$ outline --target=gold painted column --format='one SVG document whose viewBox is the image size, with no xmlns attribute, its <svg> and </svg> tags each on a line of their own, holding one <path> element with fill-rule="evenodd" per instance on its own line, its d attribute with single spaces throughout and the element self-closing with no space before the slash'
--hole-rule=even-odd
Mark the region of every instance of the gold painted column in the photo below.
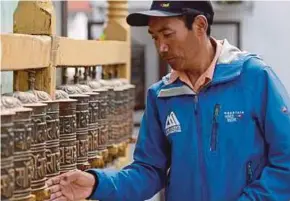
<svg viewBox="0 0 290 201">
<path fill-rule="evenodd" d="M 105 34 L 106 40 L 111 40 L 126 41 L 128 45 L 128 48 L 123 51 L 127 51 L 127 56 L 126 63 L 119 66 L 118 67 L 118 73 L 120 77 L 128 79 L 130 82 L 131 76 L 131 58 L 131 40 L 130 27 L 126 22 L 126 18 L 129 13 L 128 10 L 128 1 L 126 0 L 108 0 L 108 23 L 106 28 L 105 29 Z"/>
<path fill-rule="evenodd" d="M 19 0 L 18 5 L 14 13 L 14 24 L 13 31 L 14 33 L 36 35 L 44 35 L 51 36 L 55 35 L 56 31 L 56 22 L 53 4 L 51 0 L 37 0 L 31 1 L 23 0 Z M 35 89 L 47 92 L 54 100 L 55 94 L 56 74 L 56 70 L 55 66 L 51 63 L 49 67 L 37 70 L 36 75 Z M 28 81 L 28 73 L 25 71 L 14 71 L 14 91 L 26 91 L 29 89 L 27 79 Z"/>
</svg>

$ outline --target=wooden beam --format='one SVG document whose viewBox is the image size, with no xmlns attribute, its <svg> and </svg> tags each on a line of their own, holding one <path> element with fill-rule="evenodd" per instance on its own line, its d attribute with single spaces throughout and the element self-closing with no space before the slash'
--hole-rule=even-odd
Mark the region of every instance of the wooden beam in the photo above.
<svg viewBox="0 0 290 201">
<path fill-rule="evenodd" d="M 53 40 L 57 45 L 57 49 L 55 53 L 55 64 L 57 67 L 68 66 L 87 66 L 100 65 L 115 64 L 119 64 L 126 63 L 128 55 L 127 56 L 127 51 L 129 47 L 128 43 L 120 41 L 106 41 L 84 40 L 79 40 L 71 39 L 63 37 L 57 37 Z"/>
<path fill-rule="evenodd" d="M 37 0 L 32 1 L 20 0 L 16 9 L 14 13 L 14 25 L 13 29 L 14 33 L 30 34 L 35 35 L 45 35 L 50 36 L 55 35 L 56 31 L 56 19 L 54 11 L 53 4 L 51 0 L 45 0 L 41 1 Z M 51 65 L 54 62 L 49 62 L 51 63 L 45 67 L 48 67 L 43 69 L 36 71 L 36 77 L 35 88 L 46 92 L 50 94 L 53 100 L 55 96 L 56 80 L 56 70 L 55 66 Z M 14 71 L 14 90 L 24 91 L 28 90 L 28 77 L 26 71 Z M 47 54 L 50 58 L 51 56 L 50 52 Z M 23 51 L 28 51 L 24 49 Z M 31 54 L 31 52 L 28 53 Z"/>
<path fill-rule="evenodd" d="M 1 70 L 4 71 L 20 70 L 44 68 L 49 66 L 50 62 L 51 41 L 51 37 L 47 36 L 36 36 L 20 34 L 1 34 L 1 48 L 2 52 L 1 59 Z"/>
</svg>

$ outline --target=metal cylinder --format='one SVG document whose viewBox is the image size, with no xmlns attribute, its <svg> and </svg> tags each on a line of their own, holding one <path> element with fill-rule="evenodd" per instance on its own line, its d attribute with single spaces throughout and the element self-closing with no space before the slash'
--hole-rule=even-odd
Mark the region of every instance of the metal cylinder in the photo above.
<svg viewBox="0 0 290 201">
<path fill-rule="evenodd" d="M 46 179 L 46 147 L 47 133 L 46 114 L 46 110 L 47 104 L 39 103 L 32 104 L 25 104 L 22 106 L 33 109 L 31 117 L 33 126 L 32 129 L 32 142 L 31 146 L 32 158 L 32 166 L 33 164 L 32 173 L 32 178 L 31 182 L 32 194 L 36 195 L 36 200 L 39 201 L 46 199 L 48 196 L 48 192 L 46 188 L 47 187 L 45 183 Z"/>
<path fill-rule="evenodd" d="M 101 153 L 102 151 L 102 155 L 104 158 L 105 161 L 107 156 L 108 158 L 108 152 L 106 148 L 107 148 L 108 144 L 108 118 L 107 120 L 109 110 L 108 109 L 108 94 L 107 96 L 108 90 L 104 88 L 97 88 L 99 89 L 95 89 L 92 91 L 99 93 L 99 110 L 98 125 L 99 129 L 98 144 L 98 149 Z"/>
<path fill-rule="evenodd" d="M 76 104 L 77 100 L 67 99 L 60 99 L 59 101 L 58 99 L 59 105 L 59 119 L 60 135 L 59 139 L 60 144 L 59 148 L 60 152 L 60 159 L 59 157 L 60 165 L 60 173 L 64 173 L 68 171 L 76 169 L 77 154 L 76 139 Z M 61 98 L 63 96 L 56 96 Z"/>
<path fill-rule="evenodd" d="M 32 109 L 30 108 L 21 108 L 15 109 L 16 115 L 14 121 L 14 160 L 15 182 L 15 186 L 13 198 L 13 201 L 26 201 L 33 200 L 36 198 L 31 193 L 32 166 L 32 155 L 31 151 L 32 137 L 32 123 L 31 119 Z"/>
<path fill-rule="evenodd" d="M 13 117 L 15 113 L 11 111 L 1 111 L 1 200 L 8 200 L 13 197 L 14 187 L 14 166 L 13 162 L 14 144 L 13 122 Z"/>
<path fill-rule="evenodd" d="M 120 143 L 122 140 L 122 136 L 124 132 L 124 125 L 127 120 L 125 119 L 124 118 L 124 109 L 122 103 L 123 103 L 122 98 L 122 94 L 123 90 L 122 87 L 116 87 L 114 90 L 115 94 L 114 105 L 114 122 L 112 126 L 113 128 L 113 134 L 115 143 Z"/>
<path fill-rule="evenodd" d="M 88 138 L 89 142 L 88 151 L 88 160 L 91 165 L 92 168 L 97 168 L 100 158 L 98 152 L 98 134 L 99 136 L 98 125 L 99 105 L 99 95 L 100 94 L 91 92 L 92 93 L 85 93 L 90 96 L 89 101 L 89 114 L 88 133 Z"/>
<path fill-rule="evenodd" d="M 88 161 L 88 142 L 89 144 L 88 133 L 89 113 L 89 95 L 79 94 L 75 95 L 69 95 L 70 98 L 77 100 L 76 113 L 76 118 L 77 124 L 76 131 L 77 143 L 76 141 L 77 149 L 77 168 L 83 170 L 87 169 L 90 167 Z"/>
<path fill-rule="evenodd" d="M 43 103 L 47 104 L 46 116 L 47 130 L 46 152 L 47 165 L 46 166 L 46 177 L 48 178 L 53 177 L 59 175 L 60 171 L 60 164 L 59 160 L 60 156 L 59 143 L 59 103 L 56 101 L 44 101 Z"/>
<path fill-rule="evenodd" d="M 13 120 L 14 125 L 13 129 L 14 133 L 14 151 L 13 155 L 14 159 L 14 172 L 15 174 L 13 198 L 10 200 L 17 201 L 35 201 L 35 196 L 31 194 L 31 188 L 32 166 L 31 148 L 32 138 L 32 128 L 31 117 L 32 109 L 28 108 L 23 108 L 21 102 L 17 99 L 13 97 L 7 96 L 1 96 L 1 109 L 2 111 L 6 109 L 11 110 L 15 112 L 14 121 Z"/>
</svg>

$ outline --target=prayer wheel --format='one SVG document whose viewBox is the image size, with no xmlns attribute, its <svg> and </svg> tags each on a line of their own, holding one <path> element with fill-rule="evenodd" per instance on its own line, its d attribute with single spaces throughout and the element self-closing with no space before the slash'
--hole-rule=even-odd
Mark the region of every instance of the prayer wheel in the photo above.
<svg viewBox="0 0 290 201">
<path fill-rule="evenodd" d="M 65 83 L 67 82 L 67 77 L 65 68 L 64 76 L 64 80 L 63 85 L 57 87 L 57 89 L 65 91 L 69 96 L 69 98 L 77 100 L 76 107 L 76 134 L 77 142 L 76 140 L 77 156 L 77 168 L 83 170 L 90 168 L 90 166 L 88 162 L 88 154 L 89 140 L 88 133 L 89 111 L 89 100 L 90 96 L 88 95 L 84 95 L 83 92 L 78 83 L 78 68 L 75 68 L 74 85 L 69 84 Z"/>
<path fill-rule="evenodd" d="M 31 185 L 32 193 L 36 196 L 36 200 L 43 200 L 48 197 L 48 191 L 46 191 L 46 183 L 45 185 L 46 179 L 46 145 L 47 135 L 46 114 L 46 110 L 47 104 L 39 103 L 35 103 L 31 104 L 24 104 L 24 107 L 31 108 L 33 109 L 31 117 L 33 125 L 32 128 L 32 142 L 31 147 L 33 168 Z"/>
<path fill-rule="evenodd" d="M 77 100 L 75 100 L 69 99 L 69 97 L 67 93 L 61 90 L 56 90 L 56 99 L 58 100 L 59 104 L 59 126 L 60 130 L 59 135 L 59 139 L 60 147 L 59 145 L 60 153 L 60 159 L 59 157 L 60 165 L 60 173 L 63 173 L 72 170 L 76 169 L 77 156 L 76 135 L 76 104 Z"/>
<path fill-rule="evenodd" d="M 31 183 L 32 171 L 31 150 L 32 136 L 31 131 L 32 133 L 32 128 L 31 117 L 32 109 L 28 108 L 23 108 L 20 101 L 15 98 L 6 96 L 2 96 L 1 101 L 2 106 L 1 109 L 5 108 L 15 112 L 14 121 L 14 154 L 13 153 L 14 161 L 14 174 L 15 172 L 14 189 L 13 198 L 10 200 L 17 201 L 35 201 L 35 196 L 31 194 Z"/>
<path fill-rule="evenodd" d="M 47 159 L 46 168 L 46 177 L 48 178 L 53 177 L 59 175 L 60 171 L 60 164 L 59 160 L 60 156 L 59 145 L 59 105 L 58 101 L 55 101 L 51 100 L 51 98 L 46 92 L 34 90 L 32 90 L 28 92 L 30 92 L 34 94 L 38 99 L 41 103 L 47 104 L 46 113 L 47 134 L 46 147 L 46 161 Z"/>
<path fill-rule="evenodd" d="M 76 121 L 77 128 L 76 126 L 76 131 L 77 143 L 76 141 L 77 149 L 77 168 L 82 170 L 86 170 L 90 167 L 88 161 L 88 148 L 89 144 L 88 133 L 89 111 L 89 95 L 79 94 L 75 94 L 77 95 L 69 95 L 70 98 L 77 100 L 76 107 Z"/>
<path fill-rule="evenodd" d="M 101 154 L 103 158 L 103 159 L 106 163 L 108 160 L 109 153 L 107 148 L 108 146 L 108 120 L 107 118 L 109 110 L 108 109 L 108 98 L 107 94 L 108 90 L 104 88 L 100 88 L 96 89 L 93 89 L 93 91 L 98 93 L 99 95 L 99 110 L 98 115 L 99 113 L 98 120 L 98 126 L 99 130 L 98 141 L 98 151 L 102 153 Z"/>
<path fill-rule="evenodd" d="M 25 108 L 31 108 L 32 110 L 31 118 L 32 122 L 32 142 L 31 146 L 32 160 L 32 175 L 31 184 L 32 194 L 35 194 L 36 201 L 40 201 L 45 199 L 49 197 L 49 192 L 46 188 L 45 182 L 47 178 L 46 177 L 46 147 L 47 133 L 46 116 L 46 112 L 47 104 L 39 103 L 37 97 L 33 93 L 27 92 L 14 92 L 12 97 L 19 99 Z"/>
<path fill-rule="evenodd" d="M 6 110 L 2 110 L 1 113 L 1 200 L 8 200 L 12 198 L 14 190 L 14 182 L 15 178 L 14 173 L 14 164 L 13 160 L 14 146 L 13 120 L 13 118 L 15 114 L 13 111 Z"/>
</svg>

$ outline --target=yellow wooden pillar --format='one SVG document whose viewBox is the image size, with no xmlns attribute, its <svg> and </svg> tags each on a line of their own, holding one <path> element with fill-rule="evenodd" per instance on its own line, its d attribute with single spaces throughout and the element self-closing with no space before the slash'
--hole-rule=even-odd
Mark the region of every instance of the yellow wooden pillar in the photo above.
<svg viewBox="0 0 290 201">
<path fill-rule="evenodd" d="M 130 62 L 131 54 L 131 39 L 130 28 L 128 24 L 126 22 L 126 18 L 129 12 L 128 11 L 128 1 L 126 0 L 108 0 L 108 23 L 106 28 L 105 29 L 105 34 L 106 40 L 111 40 L 126 41 L 128 45 L 129 48 L 126 49 L 127 53 L 126 63 L 124 64 L 118 65 L 118 73 L 120 77 L 128 79 L 130 82 L 131 76 L 131 60 Z"/>
<path fill-rule="evenodd" d="M 51 0 L 37 0 L 31 1 L 23 0 L 19 0 L 18 5 L 14 13 L 14 23 L 13 32 L 15 33 L 37 35 L 46 35 L 51 36 L 55 35 L 56 31 L 56 22 L 54 10 L 53 5 Z M 36 76 L 35 89 L 47 92 L 53 98 L 55 97 L 56 69 L 52 62 L 48 68 L 38 69 L 36 72 Z M 28 90 L 28 73 L 24 71 L 14 71 L 14 90 L 24 91 Z"/>
</svg>

